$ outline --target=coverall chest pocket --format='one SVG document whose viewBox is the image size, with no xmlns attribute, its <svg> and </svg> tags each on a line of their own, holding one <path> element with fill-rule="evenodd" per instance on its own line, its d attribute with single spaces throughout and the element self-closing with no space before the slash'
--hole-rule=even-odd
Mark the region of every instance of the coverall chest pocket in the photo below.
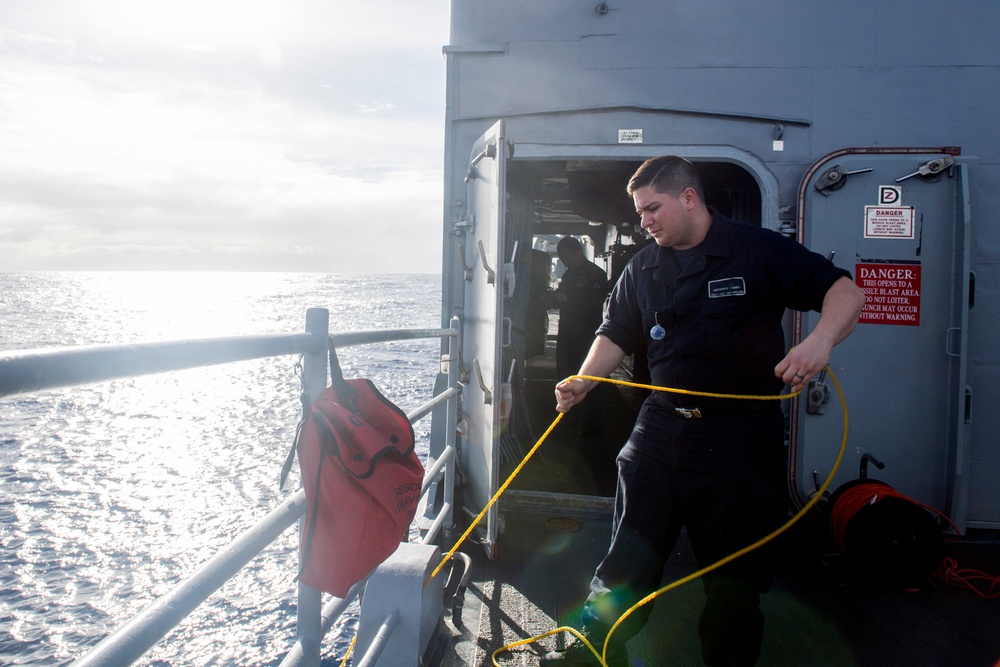
<svg viewBox="0 0 1000 667">
<path fill-rule="evenodd" d="M 692 352 L 710 353 L 714 352 L 724 356 L 727 350 L 731 351 L 745 339 L 749 329 L 754 328 L 755 308 L 753 301 L 745 296 L 734 296 L 704 300 L 688 322 L 692 335 L 687 339 Z"/>
</svg>

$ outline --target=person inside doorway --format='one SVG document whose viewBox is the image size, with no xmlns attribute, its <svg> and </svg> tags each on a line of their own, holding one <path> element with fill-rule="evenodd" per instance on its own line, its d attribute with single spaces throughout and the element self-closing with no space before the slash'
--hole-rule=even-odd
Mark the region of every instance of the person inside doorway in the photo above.
<svg viewBox="0 0 1000 667">
<path fill-rule="evenodd" d="M 557 255 L 566 268 L 553 296 L 554 303 L 559 309 L 559 322 L 556 346 L 556 371 L 559 378 L 565 378 L 577 372 L 587 355 L 603 319 L 604 304 L 610 289 L 606 271 L 586 258 L 582 243 L 576 237 L 566 236 L 557 243 Z M 599 436 L 604 429 L 599 395 L 587 398 L 587 409 L 580 411 L 568 421 L 580 437 Z"/>
<path fill-rule="evenodd" d="M 602 324 L 604 303 L 609 291 L 609 284 L 606 272 L 587 258 L 582 244 L 576 237 L 566 236 L 557 243 L 557 253 L 565 268 L 553 298 L 554 304 L 559 310 L 559 324 L 557 337 L 556 370 L 559 377 L 566 377 L 576 372 L 585 358 L 595 337 L 597 329 Z"/>
</svg>

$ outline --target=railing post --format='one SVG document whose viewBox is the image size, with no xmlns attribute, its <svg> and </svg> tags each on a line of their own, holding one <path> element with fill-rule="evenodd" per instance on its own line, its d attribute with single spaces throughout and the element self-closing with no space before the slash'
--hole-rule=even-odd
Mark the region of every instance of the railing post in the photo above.
<svg viewBox="0 0 1000 667">
<path fill-rule="evenodd" d="M 313 402 L 317 400 L 327 384 L 327 379 L 329 340 L 329 310 L 321 308 L 309 308 L 306 313 L 306 332 L 316 339 L 317 343 L 316 348 L 311 352 L 304 355 L 303 362 L 303 388 L 309 401 Z"/>
<path fill-rule="evenodd" d="M 329 341 L 329 310 L 320 308 L 309 308 L 306 313 L 306 331 L 320 341 L 314 351 L 303 355 L 303 391 L 305 399 L 310 403 L 315 402 L 327 385 L 327 377 Z M 297 595 L 297 636 L 305 658 L 302 664 L 319 667 L 321 655 L 321 593 L 318 589 L 299 583 Z M 305 528 L 305 514 L 299 521 L 300 537 Z"/>
<path fill-rule="evenodd" d="M 458 404 L 461 394 L 460 392 L 447 401 L 445 440 L 445 450 L 450 447 L 455 450 L 450 461 L 446 464 L 443 475 L 444 493 L 444 505 L 447 509 L 448 514 L 443 525 L 444 535 L 450 541 L 453 537 L 454 529 L 453 511 L 454 503 L 454 492 L 457 476 L 456 468 L 459 464 L 459 459 L 456 447 L 456 432 L 458 424 Z M 450 330 L 455 334 L 449 337 L 449 359 L 448 388 L 455 388 L 459 387 L 460 369 L 460 354 L 461 336 L 460 321 L 458 317 L 452 317 L 450 324 Z"/>
</svg>

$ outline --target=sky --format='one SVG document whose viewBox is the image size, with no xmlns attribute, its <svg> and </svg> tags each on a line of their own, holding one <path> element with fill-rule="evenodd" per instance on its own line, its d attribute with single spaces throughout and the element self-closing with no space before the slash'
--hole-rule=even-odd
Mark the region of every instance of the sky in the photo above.
<svg viewBox="0 0 1000 667">
<path fill-rule="evenodd" d="M 340 273 L 439 273 L 441 268 L 442 188 L 445 85 L 443 46 L 447 43 L 450 0 L 5 0 L 0 8 L 0 271 L 71 270 L 176 270 L 309 271 Z"/>
</svg>

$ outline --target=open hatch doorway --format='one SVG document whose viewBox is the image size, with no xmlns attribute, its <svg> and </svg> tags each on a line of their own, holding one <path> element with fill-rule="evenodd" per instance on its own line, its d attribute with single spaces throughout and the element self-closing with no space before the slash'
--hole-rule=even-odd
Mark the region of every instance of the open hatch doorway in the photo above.
<svg viewBox="0 0 1000 667">
<path fill-rule="evenodd" d="M 556 417 L 554 387 L 566 374 L 558 371 L 556 362 L 560 309 L 553 298 L 565 268 L 557 254 L 558 241 L 569 236 L 579 240 L 587 259 L 603 269 L 612 287 L 631 257 L 651 240 L 641 227 L 626 185 L 644 159 L 517 159 L 516 155 L 507 161 L 504 247 L 529 249 L 513 258 L 519 278 L 503 309 L 511 321 L 510 345 L 503 351 L 500 368 L 508 369 L 513 401 L 511 413 L 498 437 L 500 448 L 500 478 L 504 480 Z M 568 413 L 511 486 L 524 491 L 606 497 L 614 497 L 616 480 L 615 457 L 628 436 L 640 406 L 648 391 L 604 384 L 593 391 L 594 399 L 587 409 Z M 689 156 L 703 177 L 707 203 L 729 217 L 760 226 L 763 218 L 762 191 L 757 179 L 741 165 L 727 161 L 705 161 Z M 649 382 L 642 353 L 628 357 L 613 377 L 640 383 Z"/>
</svg>

